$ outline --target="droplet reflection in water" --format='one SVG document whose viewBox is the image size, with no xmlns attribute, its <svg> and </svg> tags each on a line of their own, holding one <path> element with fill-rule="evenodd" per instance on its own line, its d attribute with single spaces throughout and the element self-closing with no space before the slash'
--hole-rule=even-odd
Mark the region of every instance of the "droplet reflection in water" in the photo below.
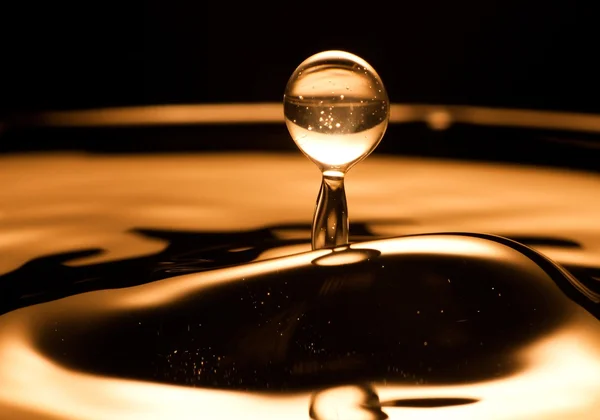
<svg viewBox="0 0 600 420">
<path fill-rule="evenodd" d="M 319 168 L 323 176 L 313 220 L 312 237 L 312 249 L 318 249 L 338 246 L 348 243 L 348 212 L 344 184 L 344 175 L 356 164 L 367 157 L 379 144 L 387 128 L 390 112 L 388 95 L 379 76 L 372 66 L 356 55 L 342 51 L 325 51 L 309 57 L 298 66 L 288 81 L 284 96 L 284 115 L 286 124 L 292 138 L 300 150 Z"/>
<path fill-rule="evenodd" d="M 346 250 L 319 250 L 231 267 L 185 275 L 130 288 L 86 293 L 11 312 L 0 318 L 0 401 L 62 418 L 111 419 L 174 418 L 306 419 L 312 394 L 321 403 L 314 418 L 328 418 L 325 409 L 334 401 L 352 403 L 355 399 L 318 399 L 333 395 L 327 389 L 346 389 L 349 384 L 371 383 L 373 388 L 362 411 L 351 403 L 346 413 L 403 419 L 418 402 L 429 420 L 460 414 L 461 420 L 480 420 L 492 412 L 497 419 L 555 420 L 559 418 L 593 419 L 600 408 L 600 328 L 597 301 L 589 299 L 575 279 L 545 257 L 520 244 L 499 237 L 462 234 L 436 234 L 363 242 L 348 246 L 349 264 L 316 265 L 314 261 Z M 373 401 L 375 392 L 384 403 L 382 411 Z M 355 251 L 364 251 L 370 258 L 357 260 Z"/>
<path fill-rule="evenodd" d="M 387 419 L 389 416 L 382 411 L 379 397 L 371 385 L 359 385 L 357 386 L 344 386 L 320 391 L 313 395 L 309 410 L 309 415 L 311 419 L 318 420 L 380 420 Z"/>
</svg>

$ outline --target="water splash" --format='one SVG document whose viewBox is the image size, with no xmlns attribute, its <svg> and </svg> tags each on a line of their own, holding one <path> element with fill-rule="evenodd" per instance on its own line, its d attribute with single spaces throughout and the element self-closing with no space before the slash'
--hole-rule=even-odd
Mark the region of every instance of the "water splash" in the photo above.
<svg viewBox="0 0 600 420">
<path fill-rule="evenodd" d="M 444 234 L 378 240 L 351 245 L 346 249 L 316 251 L 165 279 L 136 287 L 86 293 L 8 313 L 0 318 L 0 379 L 5 386 L 0 392 L 0 401 L 7 406 L 36 407 L 36 411 L 61 418 L 100 419 L 110 414 L 124 419 L 151 418 L 193 418 L 200 414 L 216 418 L 305 418 L 315 390 L 335 389 L 358 383 L 370 383 L 383 403 L 348 407 L 351 414 L 401 418 L 410 407 L 392 401 L 438 399 L 435 414 L 444 418 L 451 409 L 465 419 L 480 419 L 484 412 L 498 413 L 498 418 L 554 419 L 556 412 L 587 420 L 600 408 L 595 397 L 600 390 L 600 328 L 597 304 L 578 293 L 575 280 L 548 259 L 515 242 L 492 236 Z M 330 264 L 313 263 L 346 251 L 350 257 Z M 312 413 L 325 419 L 331 399 L 319 400 L 326 403 Z M 477 404 L 439 404 L 448 399 L 477 400 Z M 42 387 L 56 391 L 48 397 L 40 397 Z"/>
<path fill-rule="evenodd" d="M 323 176 L 314 216 L 312 234 L 312 249 L 334 247 L 348 243 L 348 213 L 344 185 L 344 176 L 352 167 L 365 158 L 377 147 L 387 128 L 390 112 L 388 95 L 379 76 L 372 66 L 361 58 L 345 51 L 325 51 L 309 57 L 299 65 L 288 81 L 284 96 L 284 109 L 285 121 L 292 138 L 303 153 L 317 165 Z"/>
</svg>

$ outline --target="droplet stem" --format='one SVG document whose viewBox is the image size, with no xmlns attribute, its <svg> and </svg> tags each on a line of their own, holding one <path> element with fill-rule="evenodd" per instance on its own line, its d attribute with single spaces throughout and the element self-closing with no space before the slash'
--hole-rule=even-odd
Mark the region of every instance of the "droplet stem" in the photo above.
<svg viewBox="0 0 600 420">
<path fill-rule="evenodd" d="M 349 229 L 348 212 L 344 184 L 344 178 L 343 174 L 339 176 L 326 175 L 324 174 L 322 178 L 322 182 L 316 205 L 312 228 L 312 250 L 327 248 L 331 248 L 348 244 L 349 234 Z"/>
</svg>

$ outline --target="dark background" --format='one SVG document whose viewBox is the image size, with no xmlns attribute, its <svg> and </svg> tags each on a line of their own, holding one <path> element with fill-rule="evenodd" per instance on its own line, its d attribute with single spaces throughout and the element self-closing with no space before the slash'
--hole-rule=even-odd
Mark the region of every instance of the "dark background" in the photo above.
<svg viewBox="0 0 600 420">
<path fill-rule="evenodd" d="M 393 102 L 458 104 L 600 112 L 597 15 L 568 1 L 561 6 L 551 3 L 477 1 L 463 2 L 434 1 L 368 2 L 211 2 L 185 1 L 36 3 L 15 2 L 2 6 L 0 16 L 2 31 L 0 110 L 5 114 L 51 109 L 75 109 L 124 105 L 248 101 L 280 101 L 288 78 L 299 63 L 311 54 L 328 49 L 344 49 L 363 57 L 379 71 Z"/>
</svg>

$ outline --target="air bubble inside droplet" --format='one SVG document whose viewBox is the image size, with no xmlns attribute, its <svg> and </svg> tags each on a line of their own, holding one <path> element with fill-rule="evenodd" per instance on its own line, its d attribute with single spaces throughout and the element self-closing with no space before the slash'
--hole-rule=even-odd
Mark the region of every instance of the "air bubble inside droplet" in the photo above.
<svg viewBox="0 0 600 420">
<path fill-rule="evenodd" d="M 284 97 L 284 114 L 287 127 L 293 139 L 302 152 L 306 155 L 323 171 L 334 169 L 338 171 L 345 172 L 372 152 L 380 142 L 387 128 L 389 117 L 389 102 L 387 94 L 377 73 L 369 64 L 359 57 L 343 51 L 326 51 L 310 57 L 299 66 L 288 81 Z M 344 86 L 347 94 L 341 94 L 330 89 L 332 85 Z"/>
</svg>

